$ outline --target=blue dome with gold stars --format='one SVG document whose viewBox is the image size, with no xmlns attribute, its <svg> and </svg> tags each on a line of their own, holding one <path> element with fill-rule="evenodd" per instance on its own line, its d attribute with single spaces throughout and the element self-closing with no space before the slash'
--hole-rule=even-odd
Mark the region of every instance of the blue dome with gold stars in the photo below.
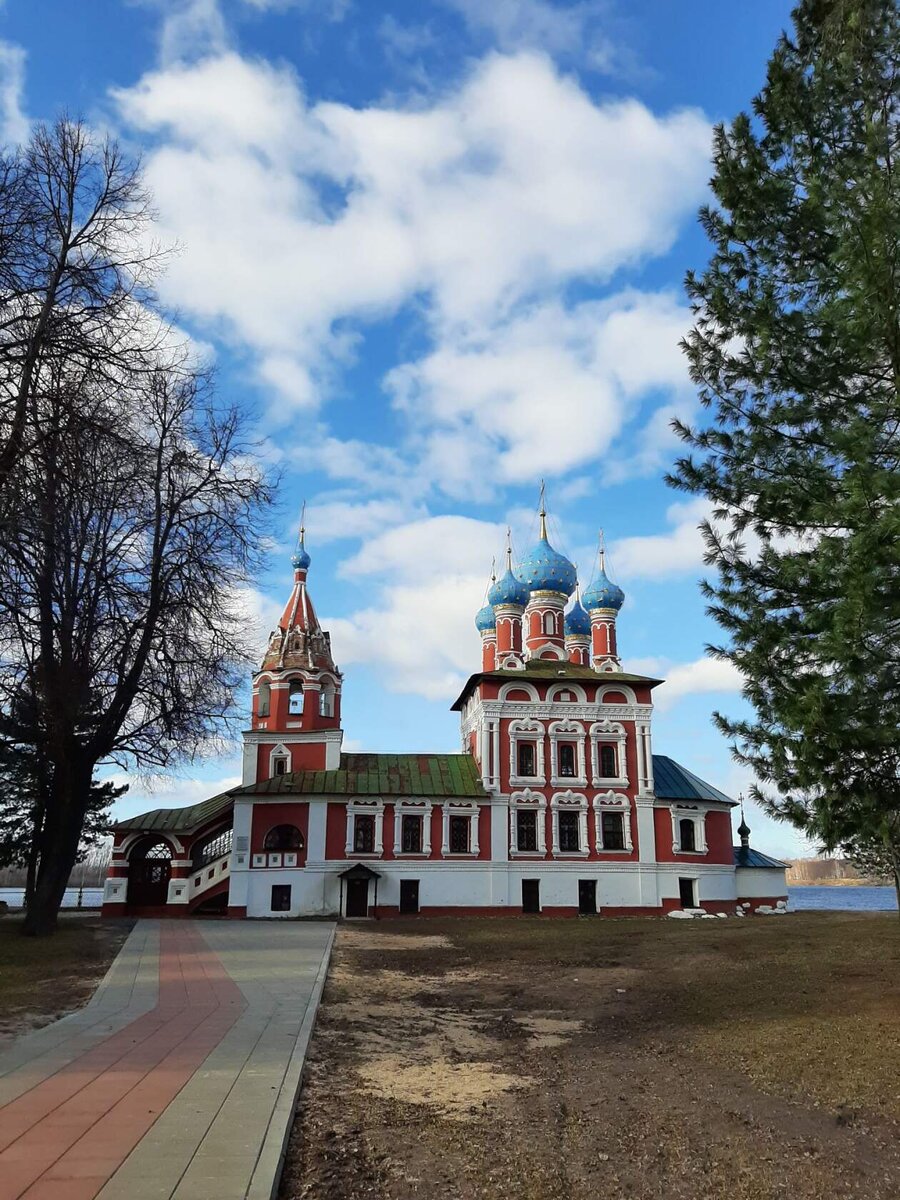
<svg viewBox="0 0 900 1200">
<path fill-rule="evenodd" d="M 625 597 L 624 593 L 620 587 L 610 581 L 601 562 L 598 572 L 591 585 L 583 596 L 583 604 L 588 610 L 601 609 L 612 609 L 618 611 L 622 607 Z"/>
<path fill-rule="evenodd" d="M 583 606 L 580 599 L 576 599 L 575 604 L 565 615 L 564 624 L 565 635 L 572 635 L 589 636 L 591 632 L 591 621 L 588 613 Z"/>
<path fill-rule="evenodd" d="M 534 547 L 528 551 L 517 568 L 516 575 L 529 591 L 554 591 L 569 596 L 574 591 L 577 579 L 576 568 L 566 557 L 555 550 L 543 534 Z"/>
<path fill-rule="evenodd" d="M 476 613 L 475 622 L 476 629 L 480 632 L 491 630 L 496 628 L 496 620 L 493 608 L 490 604 L 486 604 Z"/>
<path fill-rule="evenodd" d="M 488 601 L 491 606 L 506 605 L 516 605 L 525 608 L 529 599 L 529 590 L 512 571 L 508 566 L 504 575 L 491 588 L 488 593 Z"/>
<path fill-rule="evenodd" d="M 305 570 L 309 568 L 311 560 L 310 556 L 301 543 L 297 548 L 292 556 L 291 562 L 294 569 L 301 569 Z"/>
</svg>

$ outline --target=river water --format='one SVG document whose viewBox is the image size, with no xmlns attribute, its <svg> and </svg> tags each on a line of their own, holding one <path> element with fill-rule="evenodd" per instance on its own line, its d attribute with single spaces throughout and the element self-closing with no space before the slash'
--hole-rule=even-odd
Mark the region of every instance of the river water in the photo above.
<svg viewBox="0 0 900 1200">
<path fill-rule="evenodd" d="M 810 886 L 788 887 L 789 908 L 794 911 L 817 910 L 897 910 L 896 892 L 890 887 L 846 886 Z M 99 908 L 102 902 L 103 888 L 87 887 L 83 891 L 82 908 Z M 22 907 L 23 889 L 0 887 L 0 900 L 5 900 L 11 908 Z M 77 908 L 78 890 L 70 888 L 65 893 L 64 908 Z"/>
</svg>

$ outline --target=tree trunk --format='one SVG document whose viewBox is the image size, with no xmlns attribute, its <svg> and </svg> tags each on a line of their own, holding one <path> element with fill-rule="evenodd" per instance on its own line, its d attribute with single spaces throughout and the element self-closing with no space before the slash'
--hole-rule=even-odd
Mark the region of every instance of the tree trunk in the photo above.
<svg viewBox="0 0 900 1200">
<path fill-rule="evenodd" d="M 53 772 L 49 800 L 46 806 L 37 875 L 22 931 L 25 936 L 46 936 L 54 932 L 66 887 L 77 857 L 92 776 L 92 768 L 79 765 L 57 765 Z"/>
</svg>

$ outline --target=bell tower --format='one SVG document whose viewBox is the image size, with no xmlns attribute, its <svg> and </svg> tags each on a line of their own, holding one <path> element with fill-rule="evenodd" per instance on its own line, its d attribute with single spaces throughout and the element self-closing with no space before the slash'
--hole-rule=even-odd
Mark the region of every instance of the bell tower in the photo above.
<svg viewBox="0 0 900 1200">
<path fill-rule="evenodd" d="M 339 765 L 342 734 L 340 723 L 342 676 L 332 657 L 330 635 L 321 628 L 306 584 L 311 558 L 305 547 L 305 527 L 301 524 L 299 540 L 292 558 L 293 586 L 277 626 L 270 634 L 260 669 L 254 674 L 250 729 L 244 733 L 243 780 L 244 785 L 301 769 L 312 770 L 334 769 Z"/>
</svg>

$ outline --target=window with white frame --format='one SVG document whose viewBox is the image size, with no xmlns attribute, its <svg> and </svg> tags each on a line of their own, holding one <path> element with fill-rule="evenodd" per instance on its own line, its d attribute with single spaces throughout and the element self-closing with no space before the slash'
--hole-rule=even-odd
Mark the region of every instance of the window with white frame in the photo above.
<svg viewBox="0 0 900 1200">
<path fill-rule="evenodd" d="M 259 684 L 258 690 L 257 713 L 258 717 L 267 717 L 270 715 L 271 687 L 269 680 L 262 680 Z"/>
<path fill-rule="evenodd" d="M 513 784 L 529 782 L 545 778 L 544 745 L 545 727 L 537 720 L 523 719 L 510 722 L 509 729 L 510 759 L 510 776 Z"/>
<path fill-rule="evenodd" d="M 431 855 L 431 803 L 405 803 L 400 803 L 395 807 L 394 822 L 394 855 Z"/>
<path fill-rule="evenodd" d="M 630 805 L 628 798 L 621 794 L 610 791 L 595 796 L 593 803 L 595 822 L 595 843 L 598 851 L 618 852 L 631 852 L 633 848 Z"/>
<path fill-rule="evenodd" d="M 379 800 L 370 802 L 358 799 L 347 805 L 347 827 L 345 849 L 346 855 L 381 855 L 383 851 L 383 802 Z"/>
<path fill-rule="evenodd" d="M 622 725 L 606 720 L 592 724 L 589 733 L 591 748 L 591 762 L 592 780 L 594 784 L 610 784 L 622 787 L 627 786 L 626 755 L 626 734 Z"/>
<path fill-rule="evenodd" d="M 554 635 L 556 630 L 555 615 L 551 612 L 546 612 L 544 616 L 544 633 L 547 635 Z"/>
<path fill-rule="evenodd" d="M 290 771 L 290 753 L 287 747 L 282 744 L 278 744 L 270 753 L 270 777 L 278 776 L 286 774 Z"/>
<path fill-rule="evenodd" d="M 551 781 L 554 785 L 578 783 L 582 786 L 587 785 L 584 729 L 578 721 L 565 720 L 551 723 L 549 728 L 551 757 Z"/>
<path fill-rule="evenodd" d="M 303 683 L 299 680 L 292 680 L 289 685 L 289 704 L 288 708 L 289 714 L 294 716 L 303 714 L 304 702 Z"/>
<path fill-rule="evenodd" d="M 443 807 L 443 819 L 442 855 L 446 856 L 463 855 L 476 856 L 479 852 L 478 825 L 479 807 L 476 803 L 461 802 L 455 803 L 451 802 Z"/>
<path fill-rule="evenodd" d="M 674 805 L 671 811 L 673 830 L 673 852 L 687 854 L 706 854 L 708 849 L 705 826 L 705 811 L 691 805 Z"/>
<path fill-rule="evenodd" d="M 510 853 L 543 855 L 546 851 L 544 817 L 546 801 L 542 794 L 530 789 L 513 793 L 510 799 Z"/>
<path fill-rule="evenodd" d="M 554 855 L 573 855 L 586 856 L 589 852 L 587 832 L 587 801 L 585 796 L 570 791 L 554 795 L 551 801 L 552 819 L 552 851 Z"/>
</svg>

